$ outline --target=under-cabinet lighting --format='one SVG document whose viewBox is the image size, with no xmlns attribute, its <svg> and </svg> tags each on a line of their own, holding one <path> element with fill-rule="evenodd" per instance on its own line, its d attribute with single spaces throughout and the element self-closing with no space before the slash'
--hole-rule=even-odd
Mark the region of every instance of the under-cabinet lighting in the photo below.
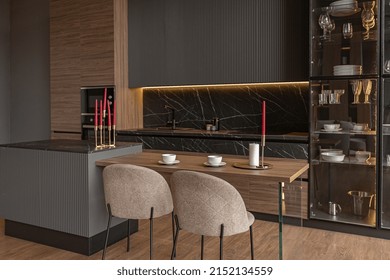
<svg viewBox="0 0 390 280">
<path fill-rule="evenodd" d="M 170 88 L 174 89 L 181 88 L 195 88 L 224 87 L 232 87 L 253 86 L 265 86 L 276 85 L 274 86 L 283 85 L 309 85 L 309 81 L 300 81 L 296 82 L 277 82 L 257 83 L 236 84 L 220 84 L 200 85 L 190 85 L 170 86 L 158 86 L 142 87 L 143 90 L 148 89 L 170 89 Z"/>
</svg>

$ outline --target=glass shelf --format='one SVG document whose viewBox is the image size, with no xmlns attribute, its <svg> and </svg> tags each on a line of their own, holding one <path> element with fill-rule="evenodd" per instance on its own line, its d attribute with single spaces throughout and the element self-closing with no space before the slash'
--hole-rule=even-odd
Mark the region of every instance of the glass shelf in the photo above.
<svg viewBox="0 0 390 280">
<path fill-rule="evenodd" d="M 313 210 L 311 213 L 311 217 L 315 217 L 316 219 L 330 221 L 355 225 L 371 227 L 375 227 L 376 223 L 376 212 L 374 209 L 370 209 L 367 217 L 362 217 L 348 213 L 344 213 L 342 212 L 336 216 L 331 215 L 329 214 L 324 210 L 325 211 L 317 210 Z"/>
<path fill-rule="evenodd" d="M 368 166 L 376 166 L 376 158 L 371 158 L 369 159 L 365 162 L 360 162 L 353 156 L 346 156 L 343 161 L 339 162 L 333 161 L 328 161 L 320 159 L 313 159 L 312 162 L 316 164 L 324 163 L 329 164 L 350 164 Z"/>
</svg>

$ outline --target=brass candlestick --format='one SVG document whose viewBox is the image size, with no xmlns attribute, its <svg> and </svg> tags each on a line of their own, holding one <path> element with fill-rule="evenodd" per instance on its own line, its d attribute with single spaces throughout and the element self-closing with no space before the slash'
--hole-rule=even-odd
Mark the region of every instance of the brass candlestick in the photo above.
<svg viewBox="0 0 390 280">
<path fill-rule="evenodd" d="M 111 147 L 115 147 L 115 139 L 116 135 L 115 137 L 116 126 L 114 125 L 112 125 L 113 135 L 113 145 L 112 143 Z"/>
<path fill-rule="evenodd" d="M 100 125 L 100 147 L 103 148 L 103 125 Z"/>
<path fill-rule="evenodd" d="M 261 153 L 261 167 L 264 168 L 264 156 L 265 140 L 265 135 L 262 135 L 261 148 L 262 152 Z"/>
<path fill-rule="evenodd" d="M 97 136 L 98 126 L 96 125 L 94 126 L 95 136 L 95 146 L 96 150 L 98 147 L 98 143 Z"/>
<path fill-rule="evenodd" d="M 111 148 L 112 147 L 111 144 L 111 125 L 109 125 L 108 128 L 108 147 Z"/>
</svg>

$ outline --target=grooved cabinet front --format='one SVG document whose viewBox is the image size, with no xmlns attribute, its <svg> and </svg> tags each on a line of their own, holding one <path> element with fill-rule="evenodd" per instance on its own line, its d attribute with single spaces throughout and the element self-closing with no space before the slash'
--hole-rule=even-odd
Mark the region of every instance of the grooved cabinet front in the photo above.
<svg viewBox="0 0 390 280">
<path fill-rule="evenodd" d="M 242 83 L 284 81 L 300 81 L 308 79 L 308 67 L 307 63 L 309 55 L 308 32 L 308 0 L 204 0 L 129 0 L 129 87 L 168 85 Z"/>
</svg>

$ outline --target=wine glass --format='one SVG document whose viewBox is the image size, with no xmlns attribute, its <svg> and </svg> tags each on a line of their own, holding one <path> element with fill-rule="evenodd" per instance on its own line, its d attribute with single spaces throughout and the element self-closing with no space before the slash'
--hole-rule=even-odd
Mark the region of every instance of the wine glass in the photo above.
<svg viewBox="0 0 390 280">
<path fill-rule="evenodd" d="M 329 40 L 331 40 L 331 33 L 335 28 L 335 23 L 333 19 L 331 19 L 331 21 L 329 25 L 328 25 L 326 29 L 327 31 L 328 33 L 329 31 Z"/>
<path fill-rule="evenodd" d="M 332 24 L 332 21 L 329 14 L 329 7 L 324 7 L 326 8 L 323 8 L 324 13 L 320 14 L 318 21 L 319 25 L 323 31 L 323 35 L 319 37 L 322 39 L 328 39 L 328 38 L 327 34 L 329 26 Z"/>
<path fill-rule="evenodd" d="M 365 104 L 369 104 L 370 103 L 369 98 L 372 88 L 372 81 L 368 79 L 364 79 L 366 80 L 363 80 L 362 85 L 364 96 L 364 102 Z"/>
<path fill-rule="evenodd" d="M 352 104 L 359 104 L 359 97 L 361 93 L 362 89 L 362 81 L 360 80 L 353 80 L 351 81 L 350 81 L 352 88 L 352 89 L 354 96 L 354 100 Z"/>
<path fill-rule="evenodd" d="M 384 66 L 384 70 L 386 73 L 390 73 L 390 58 L 389 60 L 385 60 Z"/>
<path fill-rule="evenodd" d="M 351 39 L 353 36 L 353 27 L 352 23 L 345 23 L 344 22 L 342 31 L 344 39 Z"/>
</svg>

